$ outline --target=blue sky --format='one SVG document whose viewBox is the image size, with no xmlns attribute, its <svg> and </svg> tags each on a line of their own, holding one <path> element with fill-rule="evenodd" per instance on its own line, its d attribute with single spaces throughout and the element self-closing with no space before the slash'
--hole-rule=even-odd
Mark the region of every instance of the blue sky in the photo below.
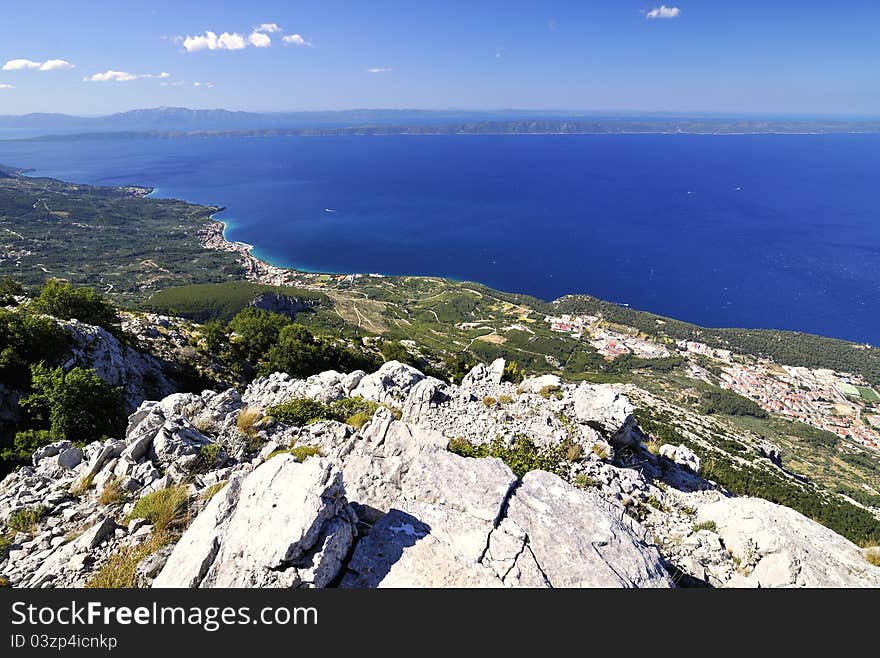
<svg viewBox="0 0 880 658">
<path fill-rule="evenodd" d="M 363 108 L 630 110 L 688 112 L 842 114 L 880 115 L 880 2 L 865 0 L 830 2 L 771 0 L 667 0 L 471 1 L 363 0 L 207 2 L 128 0 L 114 3 L 92 0 L 27 2 L 3 0 L 0 21 L 0 114 L 56 111 L 83 115 L 165 105 L 264 111 Z"/>
</svg>

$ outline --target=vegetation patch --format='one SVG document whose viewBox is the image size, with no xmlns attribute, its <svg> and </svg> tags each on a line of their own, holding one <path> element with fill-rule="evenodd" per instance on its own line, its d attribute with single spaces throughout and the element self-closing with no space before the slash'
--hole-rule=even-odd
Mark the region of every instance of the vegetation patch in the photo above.
<svg viewBox="0 0 880 658">
<path fill-rule="evenodd" d="M 85 584 L 85 588 L 99 588 L 130 589 L 137 587 L 136 572 L 137 566 L 147 557 L 172 542 L 174 538 L 169 533 L 160 531 L 155 532 L 147 541 L 139 545 L 122 547 L 98 570 L 91 577 Z"/>
<path fill-rule="evenodd" d="M 188 507 L 189 497 L 187 487 L 183 486 L 173 486 L 148 494 L 137 501 L 127 520 L 142 518 L 147 520 L 154 528 L 154 532 L 161 532 L 179 527 L 185 524 L 188 514 Z"/>
<path fill-rule="evenodd" d="M 38 528 L 39 523 L 47 511 L 45 507 L 41 505 L 36 505 L 17 511 L 10 516 L 6 524 L 8 529 L 13 532 L 21 532 L 29 534 L 33 534 Z"/>
<path fill-rule="evenodd" d="M 696 523 L 693 527 L 694 534 L 702 530 L 706 530 L 714 533 L 717 532 L 717 524 L 712 520 L 697 524 Z"/>
<path fill-rule="evenodd" d="M 561 444 L 552 448 L 538 448 L 531 438 L 519 434 L 509 446 L 498 436 L 491 443 L 476 445 L 462 438 L 451 439 L 447 447 L 449 451 L 464 457 L 494 457 L 502 459 L 511 469 L 517 477 L 521 478 L 528 472 L 535 470 L 542 470 L 558 474 L 563 474 L 566 468 L 565 447 Z"/>
<path fill-rule="evenodd" d="M 101 493 L 98 499 L 98 504 L 101 506 L 113 505 L 121 503 L 126 499 L 126 493 L 121 486 L 121 479 L 115 478 L 107 484 Z"/>
</svg>

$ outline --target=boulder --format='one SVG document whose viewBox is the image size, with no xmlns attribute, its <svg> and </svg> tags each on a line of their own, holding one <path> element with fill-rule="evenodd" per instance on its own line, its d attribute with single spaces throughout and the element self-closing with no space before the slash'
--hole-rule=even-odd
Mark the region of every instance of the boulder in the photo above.
<svg viewBox="0 0 880 658">
<path fill-rule="evenodd" d="M 424 374 L 411 366 L 395 361 L 388 361 L 377 372 L 363 377 L 350 394 L 354 397 L 360 397 L 377 402 L 393 405 L 399 405 L 404 402 L 414 386 L 425 378 Z"/>
<path fill-rule="evenodd" d="M 300 464 L 291 454 L 275 456 L 244 477 L 234 479 L 216 495 L 198 516 L 174 548 L 166 564 L 153 583 L 153 587 L 325 587 L 336 577 L 356 535 L 355 518 L 344 496 L 341 473 L 325 459 L 310 459 Z"/>
<path fill-rule="evenodd" d="M 676 463 L 689 469 L 695 473 L 699 472 L 701 463 L 699 457 L 691 450 L 682 444 L 677 446 L 670 444 L 665 444 L 660 447 L 659 455 L 666 458 Z"/>
<path fill-rule="evenodd" d="M 627 397 L 607 385 L 596 385 L 581 383 L 573 393 L 575 418 L 579 421 L 587 424 L 602 432 L 605 438 L 617 445 L 635 445 L 640 439 L 634 415 L 635 408 Z"/>
</svg>

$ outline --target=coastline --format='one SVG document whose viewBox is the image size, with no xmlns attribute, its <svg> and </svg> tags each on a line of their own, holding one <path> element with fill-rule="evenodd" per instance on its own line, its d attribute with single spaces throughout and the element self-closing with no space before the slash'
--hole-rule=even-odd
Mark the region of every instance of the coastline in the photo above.
<svg viewBox="0 0 880 658">
<path fill-rule="evenodd" d="M 225 235 L 228 224 L 214 217 L 221 209 L 217 209 L 208 218 L 209 222 L 200 235 L 202 245 L 206 248 L 214 250 L 235 253 L 239 255 L 241 263 L 245 271 L 245 278 L 265 285 L 279 286 L 292 285 L 302 285 L 301 277 L 302 273 L 296 270 L 275 266 L 253 255 L 254 246 L 243 242 L 236 242 L 228 240 Z"/>
</svg>

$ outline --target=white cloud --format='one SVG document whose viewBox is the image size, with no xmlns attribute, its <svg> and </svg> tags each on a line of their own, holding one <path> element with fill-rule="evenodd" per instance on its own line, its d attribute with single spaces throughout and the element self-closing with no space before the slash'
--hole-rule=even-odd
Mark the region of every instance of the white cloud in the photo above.
<svg viewBox="0 0 880 658">
<path fill-rule="evenodd" d="M 15 88 L 12 85 L 2 83 L 0 83 L 0 90 L 11 89 Z"/>
<path fill-rule="evenodd" d="M 42 71 L 67 70 L 74 68 L 74 67 L 69 61 L 58 59 L 51 59 L 42 63 L 39 70 Z"/>
<path fill-rule="evenodd" d="M 264 23 L 254 29 L 255 32 L 269 33 L 273 33 L 281 31 L 281 28 L 275 23 Z"/>
<path fill-rule="evenodd" d="M 127 82 L 140 79 L 167 79 L 171 77 L 169 73 L 163 72 L 156 74 L 133 74 L 128 72 L 112 70 L 108 70 L 103 73 L 98 73 L 83 79 L 84 82 Z"/>
<path fill-rule="evenodd" d="M 215 86 L 214 83 L 210 82 L 194 82 L 192 86 L 197 87 L 212 88 Z"/>
<path fill-rule="evenodd" d="M 391 72 L 393 71 L 393 69 L 389 67 L 390 68 L 371 68 L 367 69 L 367 72 L 371 74 L 379 74 Z"/>
<path fill-rule="evenodd" d="M 39 69 L 42 65 L 42 63 L 24 59 L 14 59 L 6 62 L 2 68 L 5 71 L 11 71 L 33 69 Z"/>
<path fill-rule="evenodd" d="M 285 44 L 290 44 L 298 46 L 306 46 L 311 45 L 301 34 L 295 33 L 296 34 L 286 35 L 282 39 Z"/>
<path fill-rule="evenodd" d="M 167 87 L 181 87 L 188 86 L 206 88 L 213 88 L 215 85 L 211 82 L 189 82 L 181 80 L 180 81 L 166 82 L 162 82 L 160 86 Z"/>
<path fill-rule="evenodd" d="M 252 45 L 258 48 L 265 48 L 271 46 L 271 38 L 267 34 L 257 31 L 253 31 L 249 37 L 248 40 Z"/>
<path fill-rule="evenodd" d="M 188 52 L 195 52 L 205 50 L 241 50 L 247 48 L 247 42 L 241 34 L 225 32 L 218 36 L 215 32 L 210 31 L 206 31 L 204 35 L 198 36 L 187 36 L 183 42 L 184 49 Z"/>
<path fill-rule="evenodd" d="M 662 4 L 659 8 L 655 8 L 647 12 L 646 17 L 649 19 L 670 19 L 680 16 L 681 12 L 680 8 L 676 7 L 668 7 Z"/>
</svg>

